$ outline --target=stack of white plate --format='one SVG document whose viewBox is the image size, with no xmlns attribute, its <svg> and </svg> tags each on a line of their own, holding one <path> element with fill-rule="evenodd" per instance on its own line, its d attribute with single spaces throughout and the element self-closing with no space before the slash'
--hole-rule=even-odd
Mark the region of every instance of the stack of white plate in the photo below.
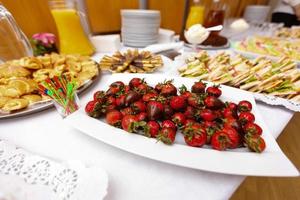
<svg viewBox="0 0 300 200">
<path fill-rule="evenodd" d="M 246 21 L 251 22 L 264 22 L 266 21 L 269 14 L 270 8 L 270 6 L 264 5 L 251 5 L 247 6 L 244 13 L 244 17 Z"/>
<path fill-rule="evenodd" d="M 123 43 L 125 46 L 140 47 L 144 47 L 158 42 L 158 33 L 160 25 L 160 11 L 154 10 L 121 10 L 122 25 L 121 34 Z"/>
</svg>

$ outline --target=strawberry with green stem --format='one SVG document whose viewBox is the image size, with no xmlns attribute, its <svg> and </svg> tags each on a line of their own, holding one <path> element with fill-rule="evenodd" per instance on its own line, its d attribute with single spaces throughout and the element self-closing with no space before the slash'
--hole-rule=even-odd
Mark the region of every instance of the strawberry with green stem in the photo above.
<svg viewBox="0 0 300 200">
<path fill-rule="evenodd" d="M 186 126 L 185 127 L 183 130 L 184 139 L 187 145 L 195 147 L 201 147 L 206 143 L 207 139 L 207 134 L 205 129 L 201 124 L 197 123 L 193 123 L 193 124 Z"/>
<path fill-rule="evenodd" d="M 106 115 L 106 122 L 111 125 L 115 127 L 121 128 L 121 121 L 123 117 L 122 113 L 121 112 L 116 110 L 113 110 L 109 112 Z"/>
<path fill-rule="evenodd" d="M 145 136 L 149 137 L 153 137 L 153 138 L 157 137 L 157 134 L 158 136 L 160 130 L 160 126 L 158 122 L 154 121 L 149 121 L 144 127 L 144 132 Z"/>
<path fill-rule="evenodd" d="M 122 119 L 121 123 L 122 129 L 128 132 L 132 133 L 136 133 L 143 127 L 144 127 L 146 122 L 142 121 L 139 121 L 137 117 L 138 116 L 132 115 L 125 115 Z"/>
<path fill-rule="evenodd" d="M 161 141 L 166 144 L 170 145 L 174 143 L 176 135 L 176 131 L 173 129 L 171 128 L 166 127 L 162 128 L 156 138 L 160 141 Z"/>
<path fill-rule="evenodd" d="M 217 150 L 222 151 L 226 150 L 230 145 L 230 140 L 228 136 L 225 132 L 222 131 L 218 131 L 212 135 L 211 140 L 211 144 L 212 148 Z"/>
<path fill-rule="evenodd" d="M 252 151 L 259 153 L 263 152 L 265 150 L 266 146 L 264 139 L 259 135 L 255 135 L 247 134 L 244 137 L 244 141 L 246 146 Z"/>
<path fill-rule="evenodd" d="M 91 101 L 86 104 L 85 111 L 88 115 L 94 118 L 98 118 L 103 114 L 102 109 L 102 104 L 99 102 L 94 100 L 92 101 Z"/>
</svg>

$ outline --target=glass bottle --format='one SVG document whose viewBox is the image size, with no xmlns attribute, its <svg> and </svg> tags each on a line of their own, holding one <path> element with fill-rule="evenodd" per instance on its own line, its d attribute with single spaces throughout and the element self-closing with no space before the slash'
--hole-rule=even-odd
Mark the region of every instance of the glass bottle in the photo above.
<svg viewBox="0 0 300 200">
<path fill-rule="evenodd" d="M 213 2 L 209 11 L 205 19 L 204 26 L 205 27 L 207 28 L 219 25 L 223 25 L 225 16 L 225 12 L 226 4 L 220 0 L 213 0 Z M 212 33 L 211 31 L 211 35 L 218 35 L 220 31 L 213 31 Z"/>
<path fill-rule="evenodd" d="M 30 43 L 28 39 L 19 27 L 11 14 L 4 6 L 0 4 L 0 62 L 2 61 L 6 61 L 32 55 L 32 49 Z"/>
<path fill-rule="evenodd" d="M 201 4 L 200 0 L 193 0 L 193 4 L 190 8 L 190 9 L 186 23 L 186 24 L 185 28 L 187 29 L 193 25 L 196 24 L 203 24 L 204 20 L 204 14 L 205 10 L 203 5 Z"/>
<path fill-rule="evenodd" d="M 87 24 L 81 23 L 84 21 L 77 8 L 76 0 L 49 0 L 49 3 L 52 15 L 56 24 L 57 29 L 58 33 L 59 43 L 59 52 L 65 54 L 73 54 L 88 55 L 92 55 L 95 51 L 94 47 L 90 41 L 89 36 L 85 31 L 83 27 Z"/>
</svg>

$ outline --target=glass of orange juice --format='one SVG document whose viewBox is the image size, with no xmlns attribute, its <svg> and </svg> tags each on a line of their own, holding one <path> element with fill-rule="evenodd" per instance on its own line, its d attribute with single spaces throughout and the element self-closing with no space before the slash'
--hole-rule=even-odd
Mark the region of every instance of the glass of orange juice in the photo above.
<svg viewBox="0 0 300 200">
<path fill-rule="evenodd" d="M 91 55 L 96 51 L 90 40 L 88 35 L 85 31 L 83 27 L 82 21 L 83 21 L 80 17 L 79 11 L 77 9 L 76 2 L 73 0 L 49 0 L 49 3 L 52 15 L 56 24 L 57 29 L 58 33 L 59 43 L 59 52 L 65 54 L 74 54 L 87 55 Z"/>
<path fill-rule="evenodd" d="M 186 24 L 185 28 L 187 29 L 193 25 L 196 24 L 203 24 L 204 20 L 204 16 L 205 12 L 204 6 L 201 4 L 199 0 L 194 0 L 194 2 L 190 9 L 186 23 Z"/>
</svg>

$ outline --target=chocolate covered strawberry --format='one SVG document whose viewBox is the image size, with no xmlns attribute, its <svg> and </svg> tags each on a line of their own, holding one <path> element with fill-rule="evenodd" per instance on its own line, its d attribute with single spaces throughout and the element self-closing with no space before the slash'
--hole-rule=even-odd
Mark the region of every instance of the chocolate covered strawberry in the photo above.
<svg viewBox="0 0 300 200">
<path fill-rule="evenodd" d="M 174 113 L 174 111 L 169 104 L 164 104 L 164 109 L 163 113 L 164 119 L 170 119 Z"/>
<path fill-rule="evenodd" d="M 116 81 L 112 83 L 111 82 L 110 87 L 115 87 L 122 88 L 126 85 L 121 81 Z"/>
<path fill-rule="evenodd" d="M 178 111 L 183 110 L 185 109 L 187 105 L 186 100 L 184 97 L 180 96 L 173 96 L 170 101 L 170 105 L 173 110 Z"/>
<path fill-rule="evenodd" d="M 249 101 L 243 100 L 244 101 L 240 101 L 238 104 L 238 111 L 241 112 L 250 112 L 252 109 L 252 105 Z"/>
<path fill-rule="evenodd" d="M 206 93 L 210 96 L 214 96 L 218 98 L 219 97 L 222 95 L 222 92 L 218 86 L 211 86 L 206 89 Z"/>
<path fill-rule="evenodd" d="M 106 93 L 106 95 L 115 95 L 123 90 L 125 85 L 124 83 L 120 81 L 115 81 L 117 82 L 112 83 Z"/>
<path fill-rule="evenodd" d="M 121 121 L 123 117 L 122 113 L 121 112 L 116 110 L 113 110 L 109 112 L 106 115 L 106 122 L 111 125 L 116 127 L 121 128 Z"/>
<path fill-rule="evenodd" d="M 135 92 L 136 90 L 139 94 L 143 94 L 142 95 L 147 93 L 149 89 L 149 86 L 147 84 L 143 83 L 139 85 L 135 88 Z"/>
<path fill-rule="evenodd" d="M 204 100 L 204 104 L 207 108 L 214 109 L 219 109 L 225 106 L 225 105 L 221 100 L 214 96 L 207 96 Z"/>
<path fill-rule="evenodd" d="M 151 121 L 147 122 L 147 123 L 144 128 L 144 132 L 145 136 L 150 137 L 154 137 L 154 138 L 158 135 L 160 130 L 160 126 L 158 122 L 154 121 Z"/>
<path fill-rule="evenodd" d="M 176 135 L 176 131 L 175 130 L 171 128 L 165 128 L 167 127 L 163 128 L 162 128 L 157 136 L 157 138 L 160 142 L 161 141 L 166 144 L 170 145 L 174 143 Z"/>
<path fill-rule="evenodd" d="M 157 101 L 150 101 L 147 105 L 147 115 L 149 120 L 157 120 L 163 117 L 164 107 L 164 106 L 161 102 Z"/>
<path fill-rule="evenodd" d="M 168 80 L 170 81 L 165 81 L 162 85 L 160 92 L 160 95 L 167 97 L 173 96 L 177 95 L 177 88 L 172 84 L 172 80 Z"/>
<path fill-rule="evenodd" d="M 137 101 L 141 99 L 141 96 L 138 92 L 134 91 L 130 91 L 126 94 L 125 101 L 125 106 L 128 106 L 132 103 Z"/>
<path fill-rule="evenodd" d="M 212 135 L 211 140 L 211 144 L 212 148 L 217 150 L 222 151 L 226 150 L 230 145 L 230 140 L 228 136 L 225 132 L 222 131 L 218 131 Z"/>
<path fill-rule="evenodd" d="M 129 83 L 130 88 L 136 88 L 137 87 L 141 84 L 145 83 L 144 79 L 136 78 L 132 78 Z"/>
<path fill-rule="evenodd" d="M 141 101 L 135 101 L 137 102 L 134 102 L 131 104 L 131 108 L 135 114 L 137 114 L 141 112 L 145 112 L 146 110 L 146 105 Z"/>
<path fill-rule="evenodd" d="M 200 94 L 201 93 L 205 93 L 206 84 L 200 80 L 201 81 L 196 82 L 192 85 L 191 90 L 192 93 L 196 93 Z"/>
<path fill-rule="evenodd" d="M 199 147 L 203 146 L 206 142 L 207 138 L 207 134 L 205 128 L 198 123 L 195 123 L 188 126 L 185 126 L 185 128 L 183 130 L 184 139 L 187 145 L 195 147 Z"/>
</svg>

